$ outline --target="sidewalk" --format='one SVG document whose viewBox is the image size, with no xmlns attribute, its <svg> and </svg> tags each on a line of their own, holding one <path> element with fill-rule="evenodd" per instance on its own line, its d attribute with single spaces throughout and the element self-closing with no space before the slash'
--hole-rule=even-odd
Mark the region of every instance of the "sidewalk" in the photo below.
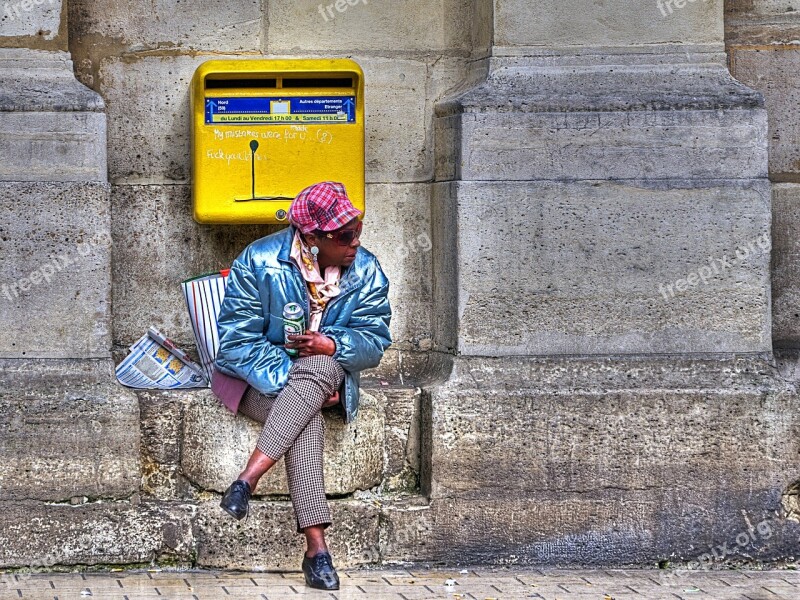
<svg viewBox="0 0 800 600">
<path fill-rule="evenodd" d="M 177 571 L 130 571 L 95 573 L 8 573 L 0 574 L 0 599 L 71 600 L 75 599 L 130 600 L 150 599 L 167 600 L 279 600 L 303 597 L 337 600 L 418 600 L 448 598 L 452 600 L 514 600 L 518 599 L 559 600 L 796 600 L 800 599 L 800 570 L 742 571 L 593 570 L 479 568 L 467 570 L 340 570 L 341 590 L 330 593 L 305 588 L 301 573 L 247 573 L 191 570 Z"/>
</svg>

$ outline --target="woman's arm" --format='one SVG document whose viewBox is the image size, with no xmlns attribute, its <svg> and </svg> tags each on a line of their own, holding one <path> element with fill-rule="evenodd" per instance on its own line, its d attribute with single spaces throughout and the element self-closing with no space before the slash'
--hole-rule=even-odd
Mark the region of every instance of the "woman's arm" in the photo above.
<svg viewBox="0 0 800 600">
<path fill-rule="evenodd" d="M 263 302 L 268 302 L 268 298 L 262 299 L 254 272 L 249 265 L 248 256 L 245 252 L 233 262 L 227 282 L 224 300 L 221 306 L 218 323 L 220 342 L 215 364 L 222 371 L 245 380 L 260 392 L 267 394 L 276 394 L 285 386 L 292 363 L 284 349 L 269 342 L 266 337 L 267 324 L 264 319 Z"/>
<path fill-rule="evenodd" d="M 348 371 L 359 371 L 377 366 L 391 342 L 389 327 L 391 316 L 391 310 L 388 298 L 389 282 L 376 259 L 374 274 L 370 281 L 366 282 L 362 291 L 363 297 L 359 305 L 353 312 L 346 326 L 326 326 L 321 329 L 322 333 L 334 340 L 336 347 L 333 357 Z"/>
</svg>

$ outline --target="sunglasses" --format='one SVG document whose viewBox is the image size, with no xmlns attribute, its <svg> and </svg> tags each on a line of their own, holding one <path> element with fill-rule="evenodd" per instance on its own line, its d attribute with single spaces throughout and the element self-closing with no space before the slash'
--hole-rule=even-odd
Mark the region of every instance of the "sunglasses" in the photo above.
<svg viewBox="0 0 800 600">
<path fill-rule="evenodd" d="M 350 246 L 354 240 L 360 237 L 364 223 L 359 221 L 355 229 L 349 229 L 331 233 L 327 233 L 325 237 L 334 240 L 337 245 L 342 246 Z"/>
</svg>

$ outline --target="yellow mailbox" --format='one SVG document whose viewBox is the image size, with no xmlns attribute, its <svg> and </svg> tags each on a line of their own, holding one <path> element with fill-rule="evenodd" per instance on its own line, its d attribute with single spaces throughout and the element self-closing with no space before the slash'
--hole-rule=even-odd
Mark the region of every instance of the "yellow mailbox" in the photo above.
<svg viewBox="0 0 800 600">
<path fill-rule="evenodd" d="M 298 192 L 309 185 L 322 181 L 341 181 L 354 205 L 364 211 L 365 180 L 363 73 L 357 62 L 347 59 L 244 59 L 207 61 L 196 70 L 191 86 L 193 195 L 194 219 L 201 223 L 285 223 L 289 205 Z"/>
</svg>

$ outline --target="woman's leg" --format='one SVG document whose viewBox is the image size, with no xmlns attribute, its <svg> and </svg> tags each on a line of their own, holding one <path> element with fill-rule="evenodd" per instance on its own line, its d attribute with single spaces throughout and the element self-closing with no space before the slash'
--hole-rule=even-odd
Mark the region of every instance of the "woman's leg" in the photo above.
<svg viewBox="0 0 800 600">
<path fill-rule="evenodd" d="M 238 412 L 258 422 L 263 424 L 267 419 L 276 397 L 263 394 L 251 386 L 246 391 L 239 405 Z M 249 458 L 246 466 L 237 479 L 248 482 L 250 489 L 254 491 L 259 479 L 275 462 L 256 448 Z"/>
<path fill-rule="evenodd" d="M 307 555 L 312 556 L 321 551 L 327 550 L 323 530 L 328 527 L 332 521 L 328 503 L 325 496 L 323 465 L 325 419 L 318 412 L 297 438 L 284 456 L 289 490 L 295 513 L 298 533 L 305 533 L 308 548 Z"/>
<path fill-rule="evenodd" d="M 256 448 L 275 461 L 285 454 L 308 424 L 319 412 L 325 402 L 335 394 L 344 380 L 344 370 L 332 357 L 323 354 L 297 359 L 290 370 L 287 383 L 275 399 L 258 441 Z"/>
</svg>

